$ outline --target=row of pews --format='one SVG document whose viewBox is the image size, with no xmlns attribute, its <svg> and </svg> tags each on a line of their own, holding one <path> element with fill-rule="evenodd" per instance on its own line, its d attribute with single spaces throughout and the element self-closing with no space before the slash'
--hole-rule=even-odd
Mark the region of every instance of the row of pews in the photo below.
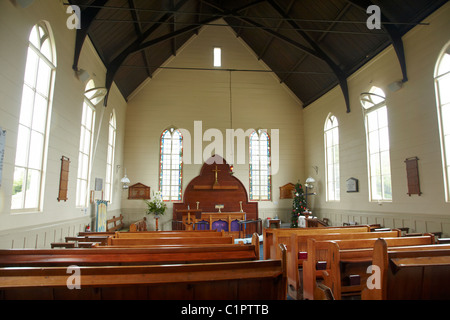
<svg viewBox="0 0 450 320">
<path fill-rule="evenodd" d="M 260 260 L 259 243 L 259 236 L 254 233 L 251 244 L 235 244 L 232 237 L 223 232 L 211 231 L 145 231 L 137 232 L 79 233 L 78 237 L 105 237 L 107 242 L 84 248 L 22 249 L 10 249 L 0 250 L 0 299 L 5 300 L 30 299 L 66 300 L 71 299 L 96 300 L 120 300 L 124 299 L 161 300 L 285 300 L 287 291 L 286 250 L 285 245 L 278 245 L 278 259 Z"/>
<path fill-rule="evenodd" d="M 441 242 L 432 234 L 402 236 L 401 229 L 375 229 L 368 226 L 347 226 L 343 227 L 308 228 L 298 229 L 265 229 L 263 235 L 263 256 L 272 259 L 280 256 L 275 247 L 283 243 L 287 249 L 287 259 L 288 295 L 294 299 L 327 300 L 359 299 L 364 300 L 435 300 L 450 299 L 450 244 Z"/>
</svg>

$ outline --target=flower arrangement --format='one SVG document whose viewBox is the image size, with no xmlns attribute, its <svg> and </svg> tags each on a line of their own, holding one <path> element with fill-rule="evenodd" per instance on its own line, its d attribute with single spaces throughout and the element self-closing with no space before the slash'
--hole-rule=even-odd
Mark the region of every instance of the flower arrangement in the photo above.
<svg viewBox="0 0 450 320">
<path fill-rule="evenodd" d="M 164 202 L 162 198 L 161 192 L 157 191 L 159 192 L 153 193 L 153 200 L 144 200 L 144 201 L 147 205 L 147 209 L 146 214 L 162 215 L 166 212 L 167 206 Z"/>
</svg>

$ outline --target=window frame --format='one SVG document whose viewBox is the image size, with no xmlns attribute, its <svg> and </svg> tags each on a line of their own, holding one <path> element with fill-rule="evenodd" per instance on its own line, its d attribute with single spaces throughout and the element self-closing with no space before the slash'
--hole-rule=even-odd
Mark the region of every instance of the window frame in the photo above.
<svg viewBox="0 0 450 320">
<path fill-rule="evenodd" d="M 176 202 L 182 200 L 183 178 L 183 136 L 180 130 L 174 127 L 163 130 L 163 131 L 160 137 L 160 155 L 159 178 L 159 191 L 161 194 L 161 196 L 165 202 Z M 169 132 L 171 141 L 170 145 L 171 149 L 169 153 L 165 153 L 164 146 L 164 136 Z M 174 134 L 176 131 L 179 136 L 179 141 L 180 145 L 179 152 L 175 153 L 173 149 Z M 163 168 L 164 160 L 163 155 L 170 156 L 170 160 L 169 169 Z M 166 170 L 170 171 L 169 185 L 167 186 L 164 184 L 164 178 Z M 173 180 L 172 171 L 178 171 L 178 184 L 172 184 Z M 172 161 L 174 156 L 178 158 L 179 163 L 178 168 L 174 169 Z M 174 187 L 178 187 L 177 196 L 173 195 L 172 191 Z M 169 194 L 167 195 L 165 191 L 166 186 L 167 187 L 169 188 Z"/>
<path fill-rule="evenodd" d="M 369 202 L 393 202 L 392 176 L 390 154 L 390 148 L 388 112 L 384 91 L 377 87 L 373 86 L 370 90 L 369 93 L 373 95 L 377 100 L 368 101 L 363 98 L 360 100 L 363 107 L 364 123 L 365 127 L 366 139 L 367 162 L 368 174 L 368 178 Z M 378 139 L 376 143 L 380 146 L 380 131 L 386 127 L 387 132 L 388 146 L 386 150 L 382 150 L 378 147 L 377 152 L 371 152 L 371 143 L 373 142 L 370 137 L 372 132 L 374 136 L 376 132 Z M 374 182 L 373 177 L 377 177 L 380 178 L 381 196 L 380 198 L 375 198 L 373 184 Z M 389 174 L 383 174 L 382 166 L 383 162 L 382 157 L 382 152 L 387 152 L 387 162 L 389 170 Z M 373 171 L 376 171 L 376 168 L 371 160 L 371 156 L 376 156 L 378 153 L 379 167 L 379 174 L 372 175 Z M 383 177 L 385 177 L 389 175 L 389 185 L 391 197 L 389 199 L 386 195 Z M 376 114 L 377 118 L 377 123 L 376 130 L 371 130 L 369 123 L 369 116 L 373 116 Z M 386 125 L 381 127 L 380 126 L 378 117 L 381 111 L 385 111 L 385 115 Z M 375 93 L 377 92 L 383 93 L 381 94 L 383 95 Z M 366 105 L 371 103 L 371 106 Z"/>
<path fill-rule="evenodd" d="M 450 124 L 445 125 L 443 114 L 444 114 L 444 107 L 450 114 L 450 101 L 442 102 L 442 96 L 439 83 L 442 79 L 450 79 L 450 68 L 442 73 L 440 68 L 445 56 L 448 55 L 448 59 L 450 60 L 450 42 L 445 45 L 440 53 L 435 66 L 434 80 L 436 99 L 436 106 L 437 110 L 439 138 L 441 147 L 441 156 L 444 188 L 445 202 L 450 202 Z"/>
<path fill-rule="evenodd" d="M 113 192 L 114 170 L 114 166 L 116 145 L 117 125 L 115 110 L 113 109 L 110 116 L 108 134 L 107 152 L 106 167 L 105 186 L 104 188 L 105 192 L 104 199 L 111 204 L 113 199 Z"/>
<path fill-rule="evenodd" d="M 11 200 L 11 209 L 13 213 L 42 211 L 43 207 L 45 180 L 45 169 L 47 164 L 48 142 L 50 127 L 56 67 L 56 52 L 52 30 L 48 22 L 42 21 L 33 26 L 28 36 L 27 57 L 25 67 L 20 111 L 18 125 L 16 155 L 14 163 L 14 173 Z M 19 206 L 14 206 L 15 202 L 13 198 L 16 194 L 16 174 L 19 170 L 23 170 L 21 189 L 22 193 Z M 31 171 L 40 176 L 34 183 L 37 190 L 33 205 L 27 205 L 27 199 L 30 192 Z M 37 137 L 41 143 L 39 150 L 31 150 L 36 147 Z M 26 147 L 19 155 L 19 148 L 23 147 L 25 141 Z M 31 164 L 39 158 L 39 166 Z M 45 116 L 38 118 L 45 108 Z M 40 152 L 40 156 L 36 157 L 36 151 Z M 28 101 L 28 110 L 24 108 Z M 43 75 L 47 81 L 42 81 Z M 26 137 L 22 135 L 25 130 Z M 29 101 L 26 100 L 27 93 Z M 19 157 L 23 155 L 26 159 Z"/>
<path fill-rule="evenodd" d="M 81 120 L 80 137 L 80 142 L 78 156 L 77 186 L 76 193 L 76 208 L 85 208 L 88 206 L 90 179 L 92 167 L 92 161 L 93 145 L 94 133 L 96 117 L 96 110 L 95 106 L 85 94 L 83 104 L 83 108 Z M 87 117 L 86 112 L 87 108 L 91 109 L 92 114 L 90 118 L 90 127 L 88 130 L 86 122 L 84 122 Z M 94 82 L 91 78 L 87 83 L 85 93 L 96 87 Z M 86 186 L 84 200 L 80 193 L 81 189 L 80 181 L 84 181 Z M 87 168 L 83 170 L 81 158 L 83 155 L 88 157 Z M 88 131 L 90 135 L 89 141 L 89 146 L 88 150 L 86 148 L 84 144 L 87 140 L 83 138 Z M 87 153 L 85 151 L 89 151 Z"/>
<path fill-rule="evenodd" d="M 325 164 L 326 197 L 327 202 L 340 202 L 340 179 L 339 138 L 339 122 L 336 117 L 330 113 L 327 117 L 325 121 L 324 130 L 324 142 Z M 329 154 L 331 148 L 333 163 L 331 164 L 329 162 Z M 331 180 L 329 169 L 330 165 L 331 166 L 334 174 Z M 328 145 L 328 138 L 331 134 L 332 145 Z M 333 186 L 333 190 L 330 190 L 330 182 Z M 335 148 L 337 148 L 337 157 L 335 154 Z M 337 167 L 337 177 L 336 174 L 336 165 Z M 331 192 L 334 195 L 331 198 Z M 328 125 L 330 122 L 331 126 Z M 337 142 L 334 140 L 337 139 Z"/>
<path fill-rule="evenodd" d="M 271 141 L 270 136 L 266 130 L 259 129 L 252 132 L 249 136 L 249 199 L 252 201 L 272 201 L 272 186 L 271 163 Z M 252 159 L 254 151 L 252 138 L 255 134 L 257 136 L 258 146 L 261 146 L 261 136 L 264 135 L 267 137 L 267 155 L 263 157 L 267 157 L 267 170 L 255 169 L 253 167 L 253 163 Z M 262 181 L 261 176 L 263 171 L 267 171 L 267 178 L 265 175 L 264 177 L 267 181 L 267 199 L 261 197 L 261 188 L 266 186 L 258 182 L 255 185 L 255 180 Z M 258 167 L 261 168 L 262 154 L 257 154 L 258 160 Z M 254 188 L 258 188 L 258 195 L 255 195 Z M 255 175 L 256 173 L 259 179 L 255 179 Z M 257 152 L 259 153 L 259 147 Z"/>
</svg>

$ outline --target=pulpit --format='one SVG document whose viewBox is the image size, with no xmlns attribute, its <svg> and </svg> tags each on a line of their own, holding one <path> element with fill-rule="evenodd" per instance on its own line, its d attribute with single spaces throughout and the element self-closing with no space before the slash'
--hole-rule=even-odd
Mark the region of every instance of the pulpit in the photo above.
<svg viewBox="0 0 450 320">
<path fill-rule="evenodd" d="M 211 158 L 203 164 L 199 175 L 190 181 L 185 190 L 182 202 L 173 204 L 173 219 L 174 217 L 173 229 L 202 230 L 212 229 L 220 231 L 222 230 L 238 234 L 241 226 L 240 221 L 258 219 L 258 202 L 248 202 L 248 194 L 242 182 L 234 176 L 229 164 L 222 158 L 216 155 Z M 258 231 L 251 224 L 246 227 L 255 229 L 254 232 Z M 182 221 L 182 223 L 175 223 L 178 221 Z"/>
</svg>

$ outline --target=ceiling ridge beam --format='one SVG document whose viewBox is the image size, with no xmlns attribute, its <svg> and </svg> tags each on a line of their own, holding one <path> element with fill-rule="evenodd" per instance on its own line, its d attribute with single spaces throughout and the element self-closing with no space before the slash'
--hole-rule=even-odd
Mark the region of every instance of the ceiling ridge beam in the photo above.
<svg viewBox="0 0 450 320">
<path fill-rule="evenodd" d="M 344 98 L 346 106 L 347 112 L 348 114 L 350 111 L 350 100 L 347 80 L 347 76 L 343 70 L 328 56 L 322 48 L 301 29 L 299 25 L 292 20 L 289 15 L 285 14 L 281 7 L 273 0 L 268 0 L 268 2 L 272 7 L 274 9 L 294 28 L 298 34 L 302 36 L 311 46 L 322 58 L 328 65 L 333 71 L 339 82 Z"/>
</svg>

